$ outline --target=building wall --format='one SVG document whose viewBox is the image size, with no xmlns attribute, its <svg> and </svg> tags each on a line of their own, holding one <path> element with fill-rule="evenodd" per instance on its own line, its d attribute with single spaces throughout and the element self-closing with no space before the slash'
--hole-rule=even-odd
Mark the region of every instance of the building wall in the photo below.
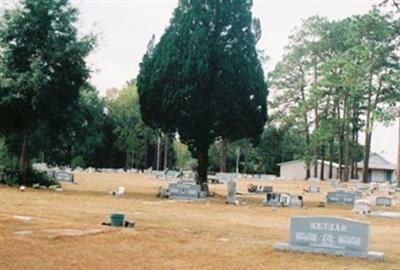
<svg viewBox="0 0 400 270">
<path fill-rule="evenodd" d="M 324 178 L 322 178 L 326 180 L 329 179 L 329 164 L 324 164 Z M 332 178 L 337 178 L 338 172 L 337 168 L 335 167 L 333 167 L 332 174 Z M 318 168 L 318 178 L 320 178 L 320 171 L 321 163 L 319 163 Z M 312 175 L 313 177 L 313 174 Z"/>
<path fill-rule="evenodd" d="M 306 174 L 306 170 L 305 165 L 303 161 L 297 161 L 289 163 L 280 165 L 280 177 L 286 179 L 294 179 L 301 180 L 305 178 Z"/>
<path fill-rule="evenodd" d="M 283 164 L 280 167 L 280 177 L 284 179 L 294 179 L 301 180 L 305 178 L 306 174 L 306 166 L 304 162 L 302 161 L 296 161 L 291 163 Z M 328 179 L 329 173 L 329 165 L 325 163 L 324 168 L 324 179 Z M 333 177 L 331 178 L 337 178 L 337 168 L 333 167 Z M 312 164 L 310 168 L 311 174 L 311 178 L 315 177 L 314 176 L 314 167 Z M 320 174 L 321 164 L 320 162 L 318 165 L 318 174 L 317 178 L 320 178 Z"/>
<path fill-rule="evenodd" d="M 371 181 L 374 182 L 386 182 L 385 177 L 385 171 L 383 170 L 376 170 L 372 169 Z M 362 179 L 362 169 L 360 168 L 358 168 L 359 179 Z M 392 176 L 392 183 L 394 180 L 395 174 L 393 171 Z"/>
</svg>

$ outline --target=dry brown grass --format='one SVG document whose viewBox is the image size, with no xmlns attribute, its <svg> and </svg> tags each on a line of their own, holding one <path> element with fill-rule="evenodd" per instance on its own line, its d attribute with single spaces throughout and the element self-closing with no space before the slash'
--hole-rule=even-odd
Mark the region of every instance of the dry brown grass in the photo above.
<svg viewBox="0 0 400 270">
<path fill-rule="evenodd" d="M 387 269 L 400 270 L 400 221 L 362 217 L 352 214 L 350 207 L 330 206 L 323 208 L 316 208 L 317 203 L 328 189 L 327 185 L 322 184 L 322 195 L 305 195 L 306 209 L 274 209 L 260 206 L 263 196 L 247 197 L 248 206 L 230 206 L 224 204 L 226 189 L 225 185 L 212 185 L 211 190 L 216 192 L 217 196 L 204 203 L 177 202 L 154 197 L 160 185 L 167 186 L 166 182 L 150 179 L 143 175 L 123 174 L 106 174 L 81 174 L 76 177 L 78 184 L 63 184 L 65 191 L 61 193 L 29 189 L 24 192 L 0 185 L 0 270 L 23 269 L 41 270 L 48 269 L 294 269 L 298 270 L 309 269 L 369 269 L 374 270 Z M 295 253 L 277 252 L 271 248 L 274 243 L 288 240 L 289 217 L 294 215 L 308 216 L 321 215 L 347 217 L 359 220 L 369 221 L 371 225 L 370 249 L 385 252 L 386 261 L 382 263 L 350 258 Z M 122 212 L 137 223 L 136 229 L 110 229 L 99 226 L 113 212 Z M 283 181 L 272 184 L 275 190 L 299 193 L 309 184 L 302 181 Z M 56 235 L 61 229 L 74 229 L 85 232 L 89 230 L 102 229 L 95 233 L 83 236 Z M 123 198 L 111 197 L 107 192 L 119 186 L 125 186 L 128 192 Z M 31 216 L 33 220 L 23 221 L 13 218 L 14 215 Z M 32 231 L 30 236 L 16 236 L 15 231 Z M 244 191 L 248 181 L 239 181 L 238 191 Z M 400 211 L 400 207 L 395 207 L 394 210 Z"/>
</svg>

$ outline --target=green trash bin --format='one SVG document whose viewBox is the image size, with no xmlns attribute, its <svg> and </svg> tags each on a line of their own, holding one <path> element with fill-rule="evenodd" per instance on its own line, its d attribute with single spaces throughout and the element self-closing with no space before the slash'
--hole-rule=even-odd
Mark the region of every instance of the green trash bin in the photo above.
<svg viewBox="0 0 400 270">
<path fill-rule="evenodd" d="M 122 227 L 124 223 L 124 218 L 125 218 L 124 214 L 114 213 L 110 215 L 111 225 L 111 226 L 116 227 Z"/>
</svg>

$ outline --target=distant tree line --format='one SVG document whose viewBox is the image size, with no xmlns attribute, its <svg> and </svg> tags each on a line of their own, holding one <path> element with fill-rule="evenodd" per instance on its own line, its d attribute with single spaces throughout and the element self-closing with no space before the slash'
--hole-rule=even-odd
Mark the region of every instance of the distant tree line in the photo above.
<svg viewBox="0 0 400 270">
<path fill-rule="evenodd" d="M 336 21 L 314 16 L 304 21 L 300 28 L 294 30 L 284 56 L 265 80 L 262 68 L 262 56 L 256 45 L 261 36 L 260 22 L 251 14 L 252 1 L 224 1 L 208 4 L 184 0 L 180 1 L 169 26 L 157 45 L 153 37 L 143 59 L 139 76 L 120 89 L 109 89 L 102 98 L 95 88 L 87 82 L 91 72 L 84 60 L 96 45 L 96 37 L 92 34 L 81 36 L 75 27 L 79 13 L 65 0 L 23 0 L 12 9 L 5 11 L 0 20 L 0 182 L 4 171 L 17 171 L 20 183 L 26 184 L 32 172 L 29 164 L 36 162 L 77 167 L 179 169 L 197 169 L 200 183 L 204 183 L 207 172 L 229 172 L 279 174 L 278 163 L 296 159 L 305 159 L 307 166 L 307 178 L 318 175 L 317 159 L 330 161 L 329 175 L 332 176 L 332 162 L 340 163 L 340 176 L 344 180 L 356 177 L 357 162 L 365 158 L 363 177 L 365 181 L 374 125 L 379 122 L 389 123 L 395 118 L 400 97 L 399 52 L 399 19 L 396 1 L 387 1 L 368 13 Z M 364 145 L 358 144 L 361 132 L 366 132 Z M 267 84 L 271 90 L 267 105 Z M 270 111 L 267 123 L 267 106 Z"/>
<path fill-rule="evenodd" d="M 300 28 L 295 29 L 282 59 L 269 75 L 270 86 L 276 91 L 271 103 L 273 113 L 272 118 L 284 125 L 298 130 L 298 134 L 302 136 L 305 143 L 303 155 L 307 165 L 307 178 L 318 175 L 317 159 L 330 160 L 329 177 L 332 177 L 332 161 L 339 162 L 339 177 L 345 181 L 357 177 L 357 162 L 363 158 L 362 181 L 367 182 L 369 157 L 373 129 L 377 122 L 389 123 L 394 120 L 397 114 L 396 106 L 400 100 L 400 76 L 398 20 L 393 19 L 393 13 L 383 13 L 376 7 L 367 14 L 354 16 L 338 21 L 330 21 L 325 18 L 314 16 L 304 21 Z M 359 136 L 362 131 L 366 136 L 361 150 L 359 144 Z M 320 167 L 321 178 L 323 174 L 324 166 Z"/>
</svg>

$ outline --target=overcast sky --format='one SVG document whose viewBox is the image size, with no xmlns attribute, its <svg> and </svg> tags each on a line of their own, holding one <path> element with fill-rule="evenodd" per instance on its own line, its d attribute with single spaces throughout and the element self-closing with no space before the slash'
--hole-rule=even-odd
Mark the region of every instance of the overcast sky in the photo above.
<svg viewBox="0 0 400 270">
<path fill-rule="evenodd" d="M 89 63 L 94 71 L 91 80 L 102 94 L 109 88 L 123 86 L 126 82 L 137 76 L 141 59 L 146 50 L 146 45 L 154 33 L 158 39 L 168 25 L 173 11 L 177 4 L 178 0 L 73 0 L 73 5 L 80 9 L 81 16 L 80 29 L 82 33 L 91 31 L 99 34 L 99 46 L 89 59 Z M 281 56 L 288 41 L 288 37 L 293 28 L 300 25 L 301 20 L 313 15 L 325 16 L 331 19 L 341 19 L 352 15 L 366 13 L 374 4 L 380 1 L 361 0 L 254 0 L 253 14 L 261 20 L 263 36 L 258 45 L 271 58 L 266 68 L 266 72 L 270 71 Z M 393 127 L 388 128 L 378 127 L 373 134 L 372 145 L 372 150 L 382 154 L 391 161 L 395 161 L 397 145 L 397 128 Z M 4 3 L 9 0 L 0 0 Z"/>
</svg>

